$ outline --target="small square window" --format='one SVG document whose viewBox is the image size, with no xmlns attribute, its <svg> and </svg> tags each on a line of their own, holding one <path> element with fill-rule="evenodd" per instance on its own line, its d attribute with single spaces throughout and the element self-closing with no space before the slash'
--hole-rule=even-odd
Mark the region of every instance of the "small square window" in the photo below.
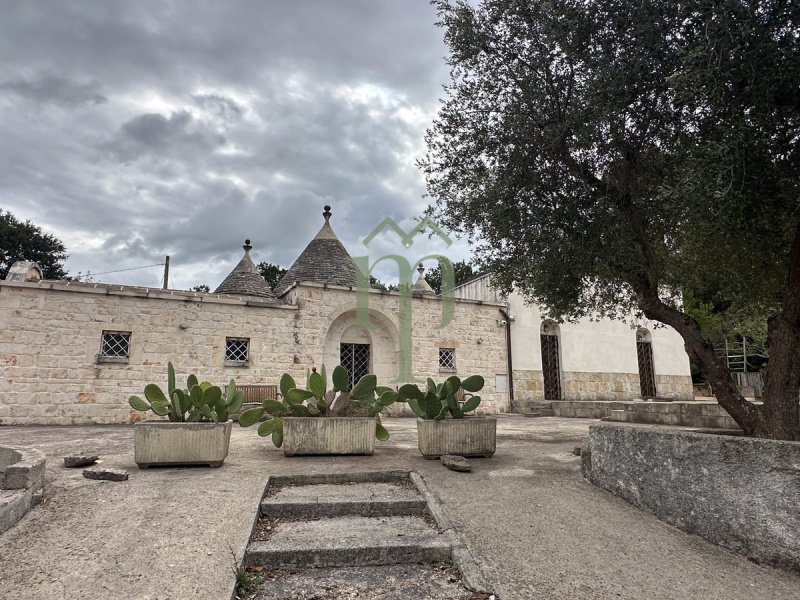
<svg viewBox="0 0 800 600">
<path fill-rule="evenodd" d="M 249 338 L 226 338 L 225 355 L 224 361 L 226 365 L 235 366 L 249 366 Z"/>
<path fill-rule="evenodd" d="M 97 362 L 105 362 L 128 363 L 130 354 L 130 344 L 131 332 L 103 331 L 101 339 L 101 347 Z"/>
<path fill-rule="evenodd" d="M 455 349 L 451 348 L 439 348 L 439 371 L 456 371 Z"/>
</svg>

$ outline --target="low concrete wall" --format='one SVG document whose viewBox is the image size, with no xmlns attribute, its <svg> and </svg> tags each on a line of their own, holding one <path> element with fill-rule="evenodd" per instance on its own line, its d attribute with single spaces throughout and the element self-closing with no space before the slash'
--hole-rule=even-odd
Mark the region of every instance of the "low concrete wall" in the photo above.
<svg viewBox="0 0 800 600">
<path fill-rule="evenodd" d="M 634 423 L 670 425 L 705 428 L 739 429 L 738 425 L 716 401 L 705 402 L 691 401 L 560 401 L 529 403 L 528 408 L 533 411 L 538 411 L 560 417 L 605 419 L 612 421 Z"/>
<path fill-rule="evenodd" d="M 582 454 L 584 476 L 593 483 L 654 514 L 664 521 L 761 562 L 800 571 L 800 443 L 615 424 L 591 425 L 588 446 Z"/>
<path fill-rule="evenodd" d="M 36 449 L 27 449 L 0 447 L 0 535 L 19 521 L 40 499 L 44 486 L 45 455 Z"/>
</svg>

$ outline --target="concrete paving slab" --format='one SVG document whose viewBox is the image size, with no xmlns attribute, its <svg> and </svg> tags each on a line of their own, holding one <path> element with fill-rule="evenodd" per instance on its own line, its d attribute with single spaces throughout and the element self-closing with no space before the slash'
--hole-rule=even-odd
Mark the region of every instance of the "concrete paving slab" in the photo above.
<svg viewBox="0 0 800 600">
<path fill-rule="evenodd" d="M 534 419 L 510 416 L 498 418 L 498 448 L 494 458 L 472 460 L 473 473 L 454 473 L 418 454 L 415 419 L 384 419 L 392 437 L 388 443 L 378 443 L 373 457 L 287 457 L 251 429 L 233 428 L 229 457 L 220 469 L 196 468 L 139 470 L 134 467 L 131 427 L 40 427 L 0 426 L 0 445 L 31 446 L 57 458 L 76 451 L 101 455 L 103 465 L 130 470 L 130 480 L 124 484 L 90 481 L 56 461 L 46 462 L 46 500 L 0 537 L 0 598 L 19 600 L 102 598 L 106 600 L 195 598 L 229 600 L 232 583 L 230 545 L 241 559 L 268 476 L 398 469 L 419 471 L 502 600 L 571 599 L 680 600 L 798 600 L 799 575 L 763 566 L 676 529 L 583 480 L 580 474 L 580 458 L 570 452 L 585 440 L 592 420 L 545 417 Z"/>
<path fill-rule="evenodd" d="M 292 568 L 338 567 L 445 561 L 450 559 L 453 539 L 449 533 L 441 533 L 422 517 L 408 516 L 370 517 L 354 516 L 302 521 L 283 522 L 273 530 L 269 540 L 252 542 L 247 548 L 246 561 L 247 565 L 261 565 L 279 569 Z"/>
</svg>

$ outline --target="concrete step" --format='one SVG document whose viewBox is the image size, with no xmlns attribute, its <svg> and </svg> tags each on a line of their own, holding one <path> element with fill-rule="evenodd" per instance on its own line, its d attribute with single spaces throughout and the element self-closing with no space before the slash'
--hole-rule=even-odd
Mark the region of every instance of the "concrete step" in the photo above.
<svg viewBox="0 0 800 600">
<path fill-rule="evenodd" d="M 463 585 L 458 569 L 446 564 L 404 564 L 377 566 L 326 568 L 273 571 L 251 569 L 252 575 L 258 577 L 264 575 L 255 594 L 245 596 L 266 599 L 341 599 L 352 598 L 363 600 L 379 598 L 383 600 L 463 600 L 467 598 L 484 598 L 489 595 L 474 595 Z"/>
<path fill-rule="evenodd" d="M 296 485 L 280 487 L 261 502 L 261 514 L 266 517 L 280 518 L 311 519 L 351 516 L 378 517 L 383 516 L 421 515 L 425 512 L 426 502 L 411 484 L 401 485 L 397 483 L 379 482 Z"/>
<path fill-rule="evenodd" d="M 260 565 L 271 569 L 363 566 L 450 561 L 455 540 L 450 532 L 441 533 L 423 518 L 414 516 L 366 517 L 348 516 L 315 520 L 282 522 L 272 530 L 269 539 L 251 542 L 246 551 L 245 564 L 249 566 Z"/>
</svg>

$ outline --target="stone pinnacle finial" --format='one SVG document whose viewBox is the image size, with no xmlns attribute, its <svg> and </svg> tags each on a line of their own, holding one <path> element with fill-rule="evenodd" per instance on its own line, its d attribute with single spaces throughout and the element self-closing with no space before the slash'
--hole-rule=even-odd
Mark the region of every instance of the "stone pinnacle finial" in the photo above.
<svg viewBox="0 0 800 600">
<path fill-rule="evenodd" d="M 325 204 L 324 208 L 323 217 L 324 217 L 326 222 L 328 222 L 332 214 L 331 211 L 331 206 Z"/>
<path fill-rule="evenodd" d="M 419 263 L 417 270 L 420 276 L 421 277 L 422 277 L 425 271 L 425 269 L 422 263 Z"/>
<path fill-rule="evenodd" d="M 243 248 L 247 254 L 248 253 L 252 248 L 250 239 L 246 239 Z"/>
</svg>

